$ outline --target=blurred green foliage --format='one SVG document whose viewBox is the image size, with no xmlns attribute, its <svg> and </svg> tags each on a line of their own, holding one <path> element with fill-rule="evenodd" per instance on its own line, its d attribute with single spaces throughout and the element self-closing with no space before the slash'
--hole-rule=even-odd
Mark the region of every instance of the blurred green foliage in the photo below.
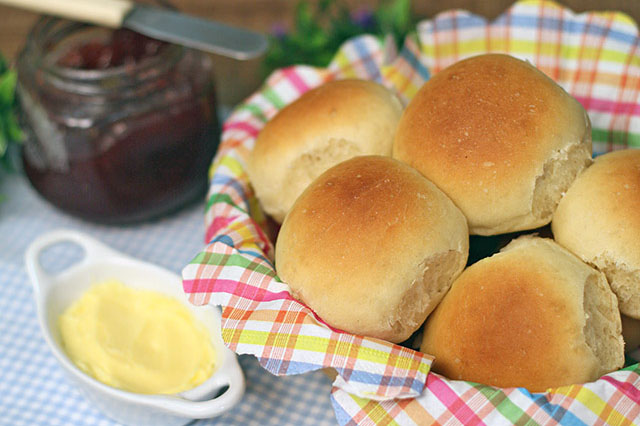
<svg viewBox="0 0 640 426">
<path fill-rule="evenodd" d="M 375 10 L 363 10 L 352 11 L 343 2 L 332 0 L 320 0 L 313 3 L 302 0 L 297 3 L 294 20 L 294 27 L 288 31 L 283 28 L 276 28 L 271 36 L 270 45 L 263 64 L 265 75 L 276 69 L 295 64 L 304 64 L 321 67 L 326 67 L 343 42 L 355 36 L 367 33 L 382 37 L 391 34 L 398 46 L 402 44 L 406 35 L 414 29 L 417 19 L 411 15 L 411 0 L 380 0 Z"/>
<path fill-rule="evenodd" d="M 15 114 L 15 109 L 16 99 L 15 95 L 17 79 L 17 75 L 15 71 L 10 69 L 4 57 L 0 54 L 0 163 L 6 169 L 11 168 L 11 162 L 7 154 L 10 144 L 19 142 L 23 139 L 23 134 L 18 124 Z"/>
<path fill-rule="evenodd" d="M 0 180 L 4 172 L 14 170 L 14 165 L 10 153 L 12 145 L 16 145 L 22 141 L 23 137 L 23 133 L 17 121 L 15 113 L 16 101 L 16 91 L 17 75 L 15 71 L 10 69 L 4 57 L 0 53 Z M 0 193 L 0 202 L 6 199 L 4 195 Z"/>
</svg>

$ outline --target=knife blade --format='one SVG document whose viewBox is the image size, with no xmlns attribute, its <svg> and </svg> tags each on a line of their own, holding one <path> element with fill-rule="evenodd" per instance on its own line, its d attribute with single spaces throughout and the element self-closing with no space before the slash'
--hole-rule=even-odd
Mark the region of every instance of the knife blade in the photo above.
<svg viewBox="0 0 640 426">
<path fill-rule="evenodd" d="M 266 51 L 268 44 L 265 36 L 260 33 L 193 16 L 170 10 L 147 5 L 137 4 L 130 0 L 0 0 L 0 4 L 21 8 L 37 12 L 113 28 L 124 27 L 153 38 L 241 60 L 251 59 L 259 56 Z"/>
<path fill-rule="evenodd" d="M 187 46 L 193 48 L 243 60 L 257 57 L 267 49 L 267 39 L 261 34 L 220 23 L 163 9 L 141 5 L 136 5 L 124 18 L 122 25 L 125 27 L 153 38 Z"/>
</svg>

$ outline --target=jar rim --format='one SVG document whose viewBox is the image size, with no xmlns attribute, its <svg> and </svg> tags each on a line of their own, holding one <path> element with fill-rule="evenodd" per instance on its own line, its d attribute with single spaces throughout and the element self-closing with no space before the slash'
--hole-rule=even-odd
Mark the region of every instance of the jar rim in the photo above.
<svg viewBox="0 0 640 426">
<path fill-rule="evenodd" d="M 171 68 L 181 59 L 185 52 L 185 48 L 179 45 L 167 43 L 165 47 L 152 56 L 143 58 L 131 64 L 126 64 L 100 69 L 85 69 L 69 67 L 58 65 L 56 60 L 46 61 L 47 56 L 52 46 L 57 44 L 74 33 L 84 29 L 99 28 L 93 25 L 47 16 L 43 16 L 36 21 L 29 34 L 27 45 L 29 45 L 40 62 L 37 66 L 47 73 L 55 77 L 67 80 L 72 80 L 82 83 L 94 83 L 106 79 L 112 80 L 116 78 L 130 78 L 138 81 L 152 78 Z M 154 73 L 147 72 L 155 69 Z M 111 29 L 105 28 L 106 32 Z"/>
</svg>

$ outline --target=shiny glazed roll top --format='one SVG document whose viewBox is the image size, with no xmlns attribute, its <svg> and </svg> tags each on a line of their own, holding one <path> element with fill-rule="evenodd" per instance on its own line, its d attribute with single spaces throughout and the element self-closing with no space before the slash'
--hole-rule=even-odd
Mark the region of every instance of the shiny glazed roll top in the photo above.
<svg viewBox="0 0 640 426">
<path fill-rule="evenodd" d="M 393 342 L 402 342 L 418 329 L 449 288 L 452 281 L 462 271 L 468 256 L 468 229 L 464 216 L 442 191 L 410 167 L 389 157 L 375 156 L 360 156 L 336 165 L 314 180 L 298 199 L 285 219 L 276 243 L 276 269 L 281 279 L 289 285 L 294 296 L 306 304 L 329 325 L 351 333 L 379 338 Z"/>
<path fill-rule="evenodd" d="M 445 192 L 467 217 L 471 234 L 490 235 L 537 228 L 549 223 L 560 198 L 575 178 L 591 161 L 591 134 L 589 120 L 582 106 L 556 83 L 530 64 L 507 55 L 487 54 L 463 60 L 441 71 L 425 83 L 406 108 L 400 121 L 394 142 L 393 157 L 413 166 Z"/>
</svg>

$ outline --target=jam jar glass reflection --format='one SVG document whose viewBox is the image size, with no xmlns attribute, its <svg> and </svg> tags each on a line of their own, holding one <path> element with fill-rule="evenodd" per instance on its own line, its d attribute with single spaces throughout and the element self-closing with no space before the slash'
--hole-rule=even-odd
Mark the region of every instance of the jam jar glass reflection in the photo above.
<svg viewBox="0 0 640 426">
<path fill-rule="evenodd" d="M 72 215 L 101 223 L 129 223 L 153 218 L 176 210 L 187 203 L 204 196 L 207 186 L 207 170 L 216 149 L 219 136 L 210 58 L 202 53 L 154 40 L 126 30 L 110 30 L 52 18 L 44 18 L 36 23 L 17 62 L 18 84 L 22 123 L 27 135 L 22 157 L 25 172 L 34 188 L 52 204 Z"/>
</svg>

